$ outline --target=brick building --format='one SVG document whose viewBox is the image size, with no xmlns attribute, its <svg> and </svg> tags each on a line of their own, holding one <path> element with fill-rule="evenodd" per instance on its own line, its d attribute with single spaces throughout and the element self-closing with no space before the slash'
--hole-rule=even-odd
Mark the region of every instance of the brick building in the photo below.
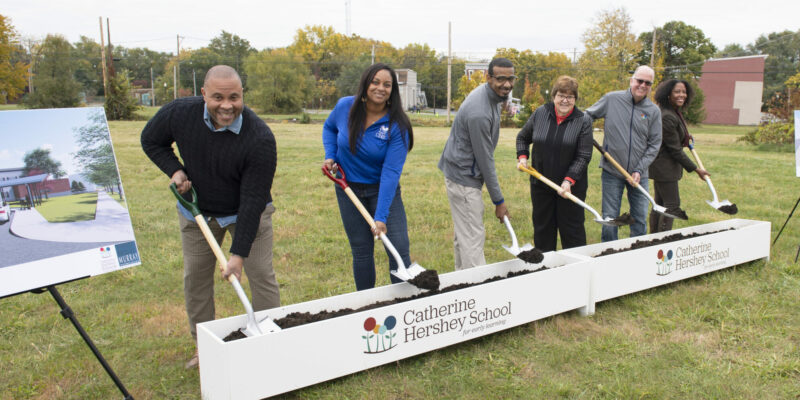
<svg viewBox="0 0 800 400">
<path fill-rule="evenodd" d="M 760 122 L 761 114 L 764 68 L 766 55 L 749 56 L 715 59 L 709 59 L 704 63 L 699 84 L 705 96 L 705 102 L 706 118 L 703 123 L 737 125 L 756 125 Z"/>
</svg>

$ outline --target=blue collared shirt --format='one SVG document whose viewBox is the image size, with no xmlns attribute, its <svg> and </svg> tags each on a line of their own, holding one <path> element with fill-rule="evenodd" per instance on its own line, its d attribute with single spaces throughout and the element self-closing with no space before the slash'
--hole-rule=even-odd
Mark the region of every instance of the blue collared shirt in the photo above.
<svg viewBox="0 0 800 400">
<path fill-rule="evenodd" d="M 208 128 L 214 132 L 222 132 L 228 130 L 238 135 L 242 127 L 243 117 L 241 113 L 230 125 L 221 127 L 220 129 L 215 128 L 214 124 L 208 111 L 207 104 L 205 104 L 203 117 L 204 121 Z"/>
<path fill-rule="evenodd" d="M 218 129 L 214 126 L 206 104 L 204 107 L 203 120 L 210 130 L 214 132 L 223 132 L 227 130 L 239 135 L 242 126 L 243 118 L 242 113 L 237 117 L 232 124 Z M 230 215 L 232 216 L 214 217 L 221 228 L 228 225 L 235 224 L 237 219 L 237 215 Z M 190 221 L 194 221 L 195 219 L 191 212 L 184 207 L 178 202 L 177 207 L 181 214 Z M 210 222 L 212 217 L 206 217 L 206 221 Z"/>
</svg>

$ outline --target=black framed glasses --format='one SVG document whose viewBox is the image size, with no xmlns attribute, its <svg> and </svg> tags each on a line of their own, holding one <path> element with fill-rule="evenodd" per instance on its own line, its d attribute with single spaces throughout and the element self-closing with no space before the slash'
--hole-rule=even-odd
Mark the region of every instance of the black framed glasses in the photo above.
<svg viewBox="0 0 800 400">
<path fill-rule="evenodd" d="M 633 78 L 639 83 L 637 84 L 648 86 L 648 87 L 652 86 L 653 82 L 651 81 L 641 79 L 637 78 Z"/>
<path fill-rule="evenodd" d="M 571 102 L 575 101 L 576 97 L 572 95 L 565 95 L 561 93 L 557 93 L 555 97 L 556 101 L 559 102 L 566 100 L 566 101 Z"/>
<path fill-rule="evenodd" d="M 507 82 L 514 83 L 517 77 L 515 75 L 505 76 L 495 76 L 489 75 L 496 80 L 501 83 L 505 83 Z"/>
</svg>

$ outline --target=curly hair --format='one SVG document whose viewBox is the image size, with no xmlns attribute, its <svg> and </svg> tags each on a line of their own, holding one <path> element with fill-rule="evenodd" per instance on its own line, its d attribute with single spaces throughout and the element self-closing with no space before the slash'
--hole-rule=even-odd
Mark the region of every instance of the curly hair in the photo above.
<svg viewBox="0 0 800 400">
<path fill-rule="evenodd" d="M 691 85 L 686 80 L 671 79 L 661 83 L 658 87 L 655 93 L 654 98 L 657 104 L 662 107 L 673 107 L 669 99 L 670 95 L 676 84 L 681 83 L 685 86 L 687 97 L 681 109 L 685 110 L 691 102 L 694 96 L 694 91 Z"/>
</svg>

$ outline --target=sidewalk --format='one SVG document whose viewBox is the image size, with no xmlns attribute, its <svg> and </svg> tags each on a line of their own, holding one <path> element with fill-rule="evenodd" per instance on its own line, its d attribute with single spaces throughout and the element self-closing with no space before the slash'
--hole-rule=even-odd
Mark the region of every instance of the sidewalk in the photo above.
<svg viewBox="0 0 800 400">
<path fill-rule="evenodd" d="M 120 204 L 104 192 L 98 192 L 98 199 L 96 209 L 96 216 L 94 220 L 88 221 L 56 223 L 49 223 L 36 209 L 22 210 L 16 210 L 12 219 L 10 230 L 13 234 L 27 239 L 48 241 L 81 243 L 90 242 L 109 242 L 130 241 L 135 240 L 128 211 Z"/>
</svg>

